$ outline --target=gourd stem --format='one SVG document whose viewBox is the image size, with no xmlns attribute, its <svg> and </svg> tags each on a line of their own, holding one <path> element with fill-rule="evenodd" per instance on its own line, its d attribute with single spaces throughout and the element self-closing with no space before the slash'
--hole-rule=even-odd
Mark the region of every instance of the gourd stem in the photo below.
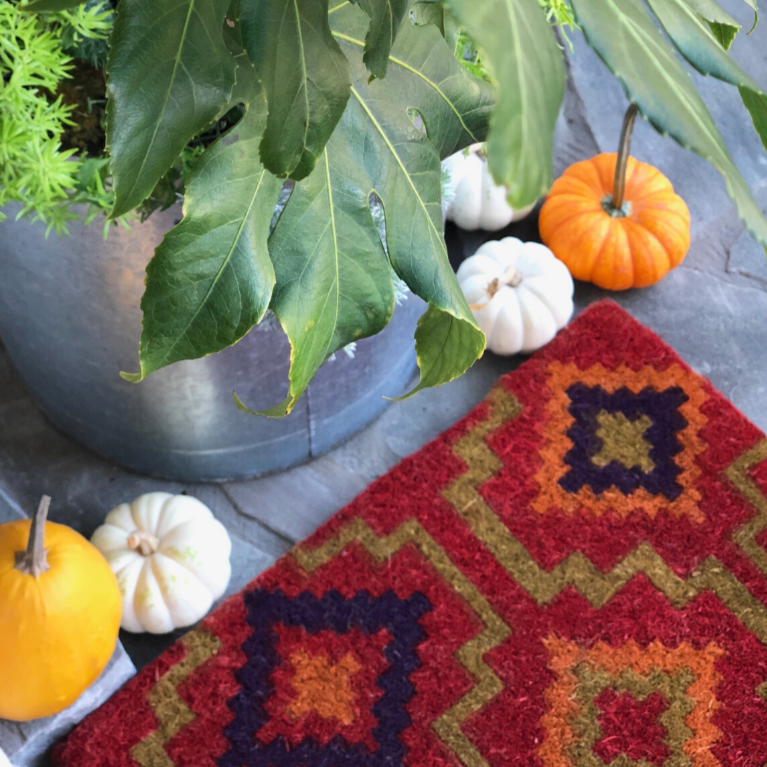
<svg viewBox="0 0 767 767">
<path fill-rule="evenodd" d="M 136 551 L 145 557 L 152 556 L 158 549 L 161 541 L 155 536 L 147 531 L 135 530 L 127 538 L 127 545 L 130 550 Z"/>
<path fill-rule="evenodd" d="M 634 123 L 637 115 L 637 106 L 631 103 L 626 111 L 623 122 L 616 164 L 611 205 L 614 210 L 621 210 L 624 202 L 625 184 L 625 180 L 631 140 Z"/>
<path fill-rule="evenodd" d="M 26 551 L 15 552 L 15 568 L 25 574 L 29 574 L 36 578 L 41 574 L 49 570 L 50 566 L 47 560 L 47 552 L 44 546 L 44 539 L 45 525 L 51 501 L 50 496 L 44 495 L 41 500 L 36 513 L 32 520 Z"/>
<path fill-rule="evenodd" d="M 511 265 L 504 273 L 501 277 L 494 278 L 488 285 L 486 289 L 488 296 L 488 300 L 482 303 L 473 303 L 468 305 L 471 311 L 479 311 L 485 308 L 502 286 L 511 285 L 511 287 L 518 287 L 522 280 L 521 276 L 518 274 L 514 265 Z"/>
</svg>

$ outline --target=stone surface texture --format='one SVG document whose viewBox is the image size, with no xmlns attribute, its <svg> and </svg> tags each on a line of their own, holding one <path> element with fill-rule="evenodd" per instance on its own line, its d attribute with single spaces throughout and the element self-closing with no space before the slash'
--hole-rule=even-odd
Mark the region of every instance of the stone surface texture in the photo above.
<svg viewBox="0 0 767 767">
<path fill-rule="evenodd" d="M 517 367 L 523 358 L 501 358 L 488 353 L 465 376 L 450 384 L 393 404 L 372 425 L 326 455 L 286 472 L 249 481 L 216 485 L 175 484 L 133 475 L 87 452 L 54 429 L 34 406 L 0 346 L 0 503 L 31 512 L 43 492 L 53 496 L 51 518 L 71 525 L 88 537 L 114 505 L 150 491 L 186 492 L 201 499 L 227 527 L 234 542 L 232 591 L 240 588 L 401 459 L 447 428 L 487 394 L 496 377 Z M 721 176 L 706 163 L 639 119 L 631 153 L 663 170 L 689 205 L 693 219 L 693 241 L 685 263 L 652 288 L 610 295 L 635 317 L 661 335 L 697 372 L 707 376 L 720 391 L 763 430 L 767 430 L 767 265 L 763 250 L 750 239 L 727 196 Z M 578 34 L 573 34 L 573 51 L 568 53 L 569 83 L 557 134 L 556 174 L 571 163 L 602 151 L 615 151 L 626 101 L 621 87 Z M 761 204 L 767 208 L 767 157 L 734 88 L 692 73 L 734 157 Z M 745 25 L 731 49 L 735 58 L 756 80 L 767 85 L 767 22 L 747 37 L 753 16 L 745 3 L 727 0 L 722 4 Z M 457 265 L 484 241 L 512 234 L 525 239 L 537 239 L 535 215 L 499 233 L 465 233 L 448 225 L 447 238 L 452 262 Z M 137 666 L 143 666 L 183 633 L 161 637 L 123 635 L 121 641 Z M 576 288 L 577 312 L 608 294 L 592 286 L 579 283 Z"/>
</svg>

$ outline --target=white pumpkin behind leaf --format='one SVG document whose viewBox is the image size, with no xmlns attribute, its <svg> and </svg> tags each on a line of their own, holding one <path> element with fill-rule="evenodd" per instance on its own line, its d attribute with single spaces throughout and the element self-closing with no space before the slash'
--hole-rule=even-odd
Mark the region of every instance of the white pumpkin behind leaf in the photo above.
<svg viewBox="0 0 767 767">
<path fill-rule="evenodd" d="M 570 319 L 573 312 L 573 280 L 565 265 L 557 259 L 547 247 L 537 243 L 524 243 L 512 236 L 501 240 L 485 242 L 475 254 L 464 261 L 458 269 L 457 278 L 477 322 L 487 337 L 487 348 L 499 355 L 511 355 L 520 352 L 529 353 L 547 344 Z"/>
<path fill-rule="evenodd" d="M 444 191 L 446 219 L 454 221 L 460 228 L 469 231 L 479 229 L 490 231 L 496 231 L 503 228 L 513 221 L 519 220 L 529 214 L 534 205 L 515 211 L 508 205 L 506 188 L 495 184 L 488 167 L 482 144 L 478 143 L 446 159 L 442 164 L 449 177 Z"/>
<path fill-rule="evenodd" d="M 92 542 L 106 558 L 117 578 L 123 598 L 122 628 L 135 633 L 146 632 L 161 634 L 195 623 L 207 614 L 215 600 L 223 596 L 231 576 L 231 541 L 225 528 L 201 501 L 188 496 L 156 492 L 140 496 L 130 504 L 121 504 L 108 514 L 103 525 L 93 533 Z"/>
</svg>

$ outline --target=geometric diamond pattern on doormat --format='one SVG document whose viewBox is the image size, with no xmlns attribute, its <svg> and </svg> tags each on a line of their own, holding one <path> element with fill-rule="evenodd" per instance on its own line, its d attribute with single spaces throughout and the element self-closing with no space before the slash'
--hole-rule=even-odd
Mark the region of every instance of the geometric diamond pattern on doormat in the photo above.
<svg viewBox="0 0 767 767">
<path fill-rule="evenodd" d="M 584 507 L 597 516 L 609 511 L 624 517 L 639 509 L 653 517 L 664 507 L 675 515 L 685 515 L 695 522 L 701 522 L 700 494 L 694 483 L 700 472 L 694 459 L 706 448 L 699 436 L 706 420 L 702 407 L 707 398 L 699 380 L 676 364 L 661 372 L 649 365 L 634 371 L 624 366 L 609 372 L 599 363 L 582 372 L 576 365 L 553 362 L 547 370 L 547 387 L 552 393 L 543 427 L 546 441 L 541 453 L 545 460 L 536 478 L 541 490 L 533 505 L 536 510 L 545 514 L 552 506 L 571 514 Z"/>
<path fill-rule="evenodd" d="M 620 764 L 688 764 L 700 767 L 719 764 L 710 749 L 723 735 L 713 723 L 719 705 L 714 691 L 722 679 L 714 668 L 723 651 L 713 642 L 699 651 L 685 642 L 670 650 L 656 641 L 644 649 L 632 640 L 615 648 L 600 642 L 587 650 L 552 635 L 544 644 L 552 656 L 548 666 L 555 676 L 544 695 L 551 708 L 541 720 L 548 736 L 538 750 L 538 756 L 546 767 L 571 764 L 580 767 L 600 767 L 620 758 Z M 638 704 L 649 702 L 652 716 L 649 722 L 642 722 Z"/>
<path fill-rule="evenodd" d="M 419 621 L 432 607 L 424 595 L 418 592 L 403 600 L 390 591 L 375 599 L 362 590 L 349 599 L 332 589 L 319 598 L 306 591 L 291 599 L 283 593 L 256 589 L 245 596 L 253 632 L 243 648 L 249 660 L 240 672 L 242 691 L 228 703 L 236 717 L 224 732 L 233 747 L 218 760 L 221 767 L 238 767 L 243 764 L 336 764 L 345 761 L 365 767 L 400 763 L 405 755 L 399 736 L 409 723 L 406 706 L 415 693 L 409 676 L 420 666 L 415 649 L 425 636 Z M 288 678 L 283 680 L 283 703 L 274 705 L 274 698 L 279 696 L 278 674 L 287 666 Z M 359 730 L 365 719 L 372 720 L 372 728 Z M 286 629 L 300 629 L 290 637 L 285 642 Z M 337 637 L 353 638 L 348 642 L 337 644 Z M 286 644 L 289 652 L 279 652 L 280 644 Z"/>
<path fill-rule="evenodd" d="M 608 301 L 589 308 L 543 350 L 501 379 L 485 401 L 450 429 L 378 480 L 314 534 L 212 614 L 80 725 L 54 752 L 56 767 L 528 767 L 763 767 L 767 762 L 767 439 L 656 336 Z"/>
</svg>

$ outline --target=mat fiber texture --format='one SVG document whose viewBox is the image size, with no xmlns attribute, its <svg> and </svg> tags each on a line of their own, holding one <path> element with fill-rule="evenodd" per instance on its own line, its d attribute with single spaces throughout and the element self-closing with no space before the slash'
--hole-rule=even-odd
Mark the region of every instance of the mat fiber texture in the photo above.
<svg viewBox="0 0 767 767">
<path fill-rule="evenodd" d="M 211 615 L 80 725 L 54 754 L 56 767 L 499 767 L 506 765 L 552 767 L 763 767 L 767 762 L 767 439 L 658 338 L 611 302 L 594 305 L 542 351 L 500 381 L 484 402 L 448 431 L 379 479 L 310 538 Z"/>
</svg>

